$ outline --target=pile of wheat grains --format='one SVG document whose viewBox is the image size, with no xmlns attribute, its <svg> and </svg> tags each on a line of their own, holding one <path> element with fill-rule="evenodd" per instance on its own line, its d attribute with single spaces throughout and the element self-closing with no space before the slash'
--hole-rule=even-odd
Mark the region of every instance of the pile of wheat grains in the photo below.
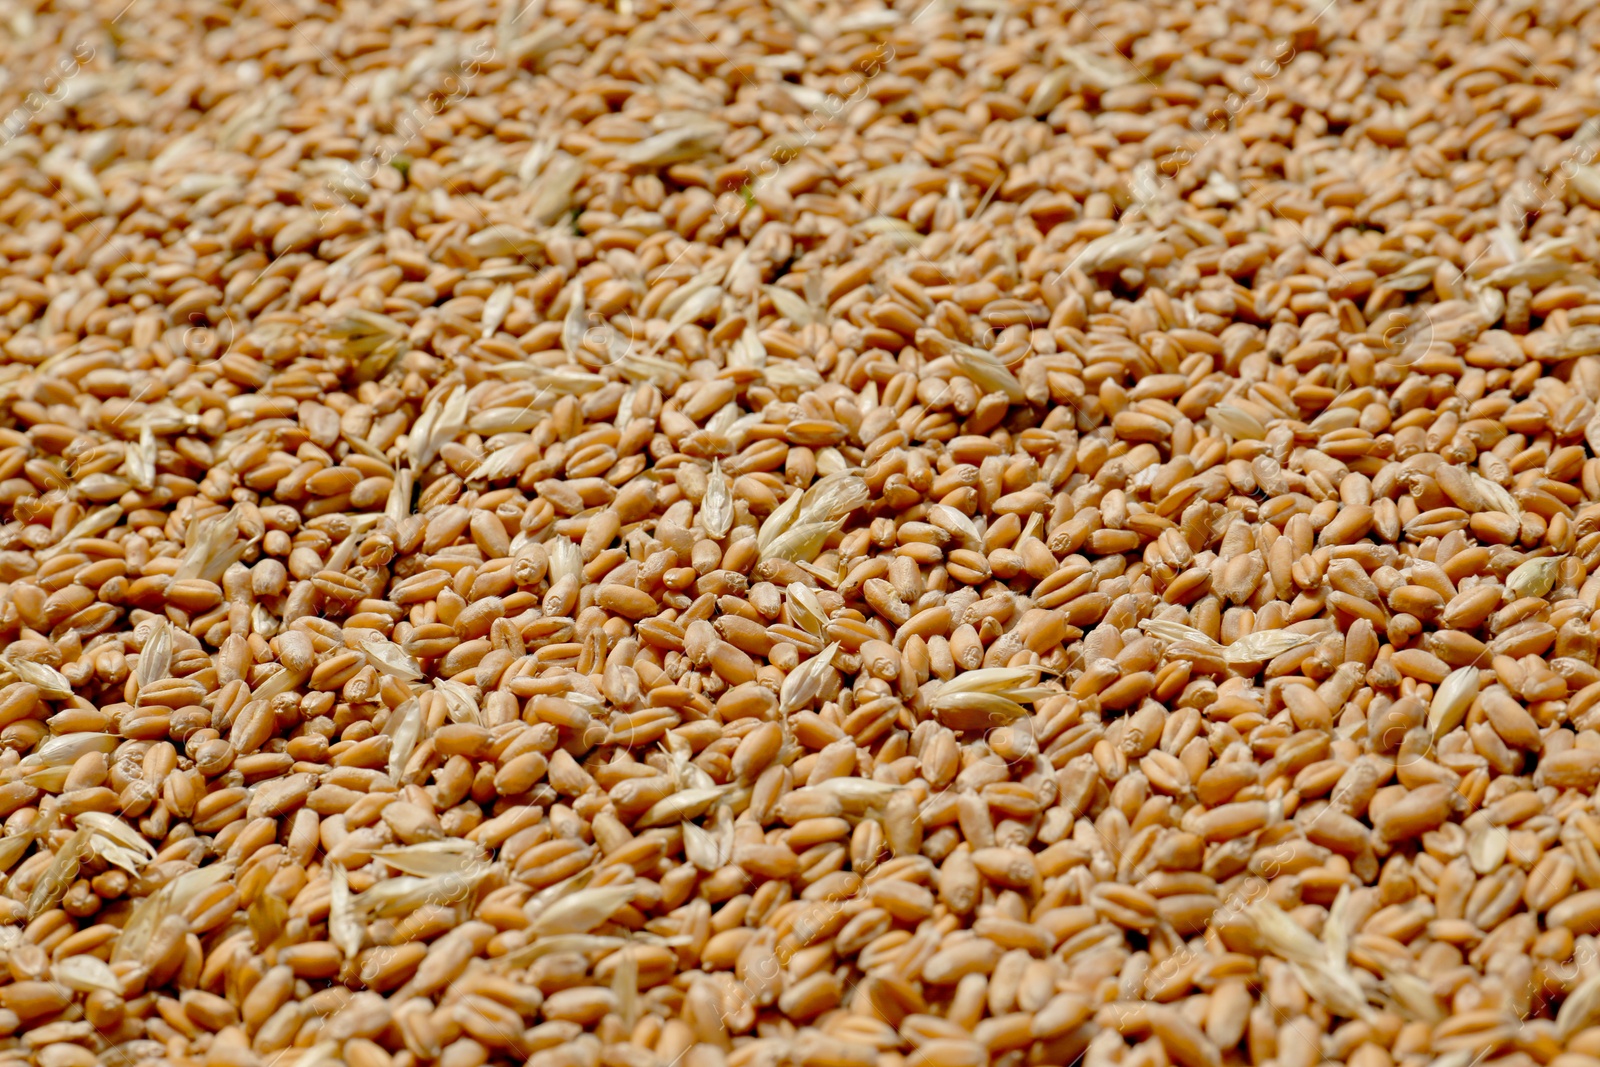
<svg viewBox="0 0 1600 1067">
<path fill-rule="evenodd" d="M 0 15 L 0 1064 L 421 1067 L 1057 1067 L 1600 1066 L 1600 422 L 1599 9 L 1583 2 L 826 0 L 7 1 Z"/>
</svg>

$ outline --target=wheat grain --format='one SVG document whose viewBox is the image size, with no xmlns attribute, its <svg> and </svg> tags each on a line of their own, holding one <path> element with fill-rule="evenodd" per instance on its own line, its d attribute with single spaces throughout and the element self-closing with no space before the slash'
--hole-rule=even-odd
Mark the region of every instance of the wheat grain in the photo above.
<svg viewBox="0 0 1600 1067">
<path fill-rule="evenodd" d="M 1593 17 L 1581 4 L 1462 12 L 1366 3 L 1303 10 L 1232 0 L 1193 12 L 1099 0 L 1085 6 L 547 3 L 192 13 L 152 0 L 129 9 L 13 17 L 0 99 L 0 697 L 0 1052 L 39 1063 L 536 1063 L 546 1067 L 1093 1063 L 1583 1063 L 1600 1054 L 1592 978 L 1600 863 L 1597 621 L 1600 335 L 1593 236 Z"/>
</svg>

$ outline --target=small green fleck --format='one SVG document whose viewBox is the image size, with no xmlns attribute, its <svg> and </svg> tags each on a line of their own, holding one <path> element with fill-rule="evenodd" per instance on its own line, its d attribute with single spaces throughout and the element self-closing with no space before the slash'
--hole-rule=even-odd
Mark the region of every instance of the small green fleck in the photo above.
<svg viewBox="0 0 1600 1067">
<path fill-rule="evenodd" d="M 390 165 L 395 169 L 403 176 L 407 176 L 412 162 L 409 156 L 402 154 L 397 156 L 390 161 Z"/>
<path fill-rule="evenodd" d="M 746 204 L 747 207 L 755 207 L 755 199 L 750 184 L 747 182 L 740 186 L 738 190 L 739 194 Z"/>
</svg>

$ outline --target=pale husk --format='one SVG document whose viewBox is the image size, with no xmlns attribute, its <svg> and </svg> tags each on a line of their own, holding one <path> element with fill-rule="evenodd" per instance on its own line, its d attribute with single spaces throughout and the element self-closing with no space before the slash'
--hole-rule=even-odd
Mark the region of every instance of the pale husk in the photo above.
<svg viewBox="0 0 1600 1067">
<path fill-rule="evenodd" d="M 816 698 L 839 647 L 838 643 L 831 643 L 815 656 L 802 663 L 789 673 L 782 684 L 779 694 L 779 712 L 786 716 L 809 706 Z"/>
<path fill-rule="evenodd" d="M 1516 567 L 1506 578 L 1506 587 L 1516 598 L 1545 596 L 1553 587 L 1562 557 L 1547 556 L 1528 560 Z"/>
<path fill-rule="evenodd" d="M 386 730 L 391 738 L 388 768 L 390 778 L 398 782 L 420 739 L 424 724 L 420 701 L 415 696 L 406 700 L 392 712 Z"/>
<path fill-rule="evenodd" d="M 1139 622 L 1139 628 L 1152 636 L 1169 643 L 1188 642 L 1204 647 L 1213 646 L 1221 651 L 1222 646 L 1202 631 L 1190 626 L 1163 619 L 1150 619 Z"/>
<path fill-rule="evenodd" d="M 700 511 L 701 522 L 709 536 L 719 541 L 726 536 L 733 522 L 734 508 L 731 486 L 718 461 L 714 460 L 711 471 L 707 479 L 705 494 Z"/>
<path fill-rule="evenodd" d="M 1430 703 L 1428 718 L 1428 728 L 1436 739 L 1441 737 L 1461 724 L 1479 691 L 1480 675 L 1477 667 L 1469 665 L 1453 670 L 1439 685 Z"/>
<path fill-rule="evenodd" d="M 90 855 L 91 831 L 85 827 L 76 831 L 55 853 L 51 862 L 39 878 L 28 900 L 28 913 L 30 920 L 56 906 L 76 878 L 82 861 Z"/>
<path fill-rule="evenodd" d="M 73 690 L 66 677 L 50 665 L 20 657 L 8 657 L 2 662 L 22 680 L 37 687 L 42 695 L 51 699 L 65 699 L 72 696 Z"/>
<path fill-rule="evenodd" d="M 1223 651 L 1224 658 L 1230 664 L 1244 664 L 1262 662 L 1310 643 L 1314 640 L 1311 636 L 1279 630 L 1268 630 L 1252 633 L 1226 646 Z"/>
<path fill-rule="evenodd" d="M 787 586 L 786 593 L 790 615 L 795 624 L 814 636 L 821 637 L 827 622 L 827 617 L 813 590 L 803 583 L 795 582 Z"/>
<path fill-rule="evenodd" d="M 354 911 L 347 872 L 343 866 L 335 863 L 330 865 L 330 907 L 328 925 L 330 938 L 347 959 L 353 958 L 360 950 L 365 934 L 365 929 L 356 916 Z"/>
<path fill-rule="evenodd" d="M 112 963 L 136 960 L 142 956 L 154 931 L 167 916 L 181 912 L 199 894 L 234 875 L 232 864 L 222 863 L 193 870 L 181 875 L 137 905 L 125 924 L 113 950 Z"/>
<path fill-rule="evenodd" d="M 165 618 L 159 618 L 154 621 L 141 649 L 135 672 L 140 689 L 169 676 L 172 647 L 170 626 Z"/>
<path fill-rule="evenodd" d="M 606 922 L 622 906 L 632 900 L 635 891 L 631 885 L 623 884 L 587 888 L 572 894 L 546 908 L 532 923 L 529 930 L 532 935 L 538 937 L 589 933 Z"/>
</svg>

